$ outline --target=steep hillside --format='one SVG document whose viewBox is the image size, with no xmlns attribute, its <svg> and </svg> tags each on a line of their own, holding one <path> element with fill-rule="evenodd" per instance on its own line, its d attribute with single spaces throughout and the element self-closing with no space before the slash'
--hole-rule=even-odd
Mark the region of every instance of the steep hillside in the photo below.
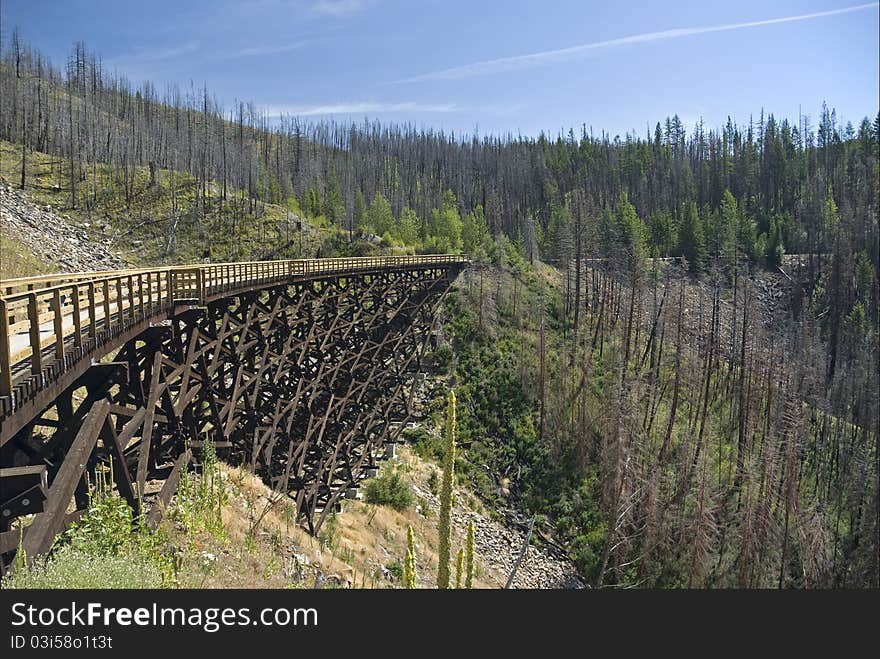
<svg viewBox="0 0 880 659">
<path fill-rule="evenodd" d="M 33 203 L 29 197 L 0 182 L 0 279 L 56 272 L 75 272 L 117 269 L 125 266 L 125 261 L 111 251 L 109 237 L 102 241 L 93 239 L 85 228 L 72 223 L 70 216 L 63 217 L 54 213 L 49 205 L 39 206 Z"/>
<path fill-rule="evenodd" d="M 316 538 L 291 521 L 289 502 L 244 469 L 212 461 L 183 484 L 160 528 L 153 534 L 134 533 L 116 524 L 125 524 L 124 503 L 114 495 L 98 502 L 82 524 L 63 537 L 54 555 L 30 572 L 22 571 L 4 580 L 4 587 L 104 587 L 265 588 L 400 588 L 408 527 L 413 527 L 417 559 L 417 588 L 436 587 L 438 499 L 430 490 L 435 487 L 437 466 L 404 448 L 399 456 L 384 464 L 379 477 L 398 474 L 413 498 L 402 510 L 358 500 L 345 500 L 342 511 L 330 517 Z M 476 526 L 474 588 L 503 588 L 524 543 L 524 533 L 493 520 L 467 487 L 457 488 L 453 514 L 453 548 L 463 547 L 468 522 Z M 513 588 L 582 587 L 572 563 L 530 544 L 513 581 Z M 160 482 L 147 482 L 147 499 L 162 486 Z M 92 569 L 97 560 L 109 567 L 103 570 Z M 126 560 L 123 568 L 116 559 Z"/>
<path fill-rule="evenodd" d="M 119 168 L 95 164 L 84 180 L 90 184 L 90 193 L 73 204 L 69 189 L 70 172 L 61 159 L 35 150 L 26 153 L 26 179 L 24 191 L 15 190 L 8 204 L 29 200 L 39 211 L 57 214 L 74 226 L 77 237 L 86 238 L 112 252 L 131 265 L 154 265 L 188 263 L 209 260 L 216 262 L 308 257 L 315 256 L 319 247 L 339 235 L 339 231 L 330 227 L 321 217 L 306 221 L 295 202 L 286 206 L 263 203 L 253 203 L 236 190 L 226 190 L 226 197 L 218 184 L 210 180 L 202 190 L 190 174 L 161 169 L 133 168 L 124 182 Z M 21 153 L 17 146 L 0 141 L 0 179 L 10 191 L 14 183 L 18 187 Z M 46 229 L 51 231 L 56 222 L 49 220 Z M 28 212 L 37 221 L 42 216 Z"/>
</svg>

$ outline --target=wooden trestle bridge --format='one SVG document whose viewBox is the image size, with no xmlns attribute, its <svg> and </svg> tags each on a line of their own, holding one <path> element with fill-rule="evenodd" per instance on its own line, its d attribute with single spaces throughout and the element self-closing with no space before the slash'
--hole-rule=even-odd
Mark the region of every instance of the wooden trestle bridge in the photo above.
<svg viewBox="0 0 880 659">
<path fill-rule="evenodd" d="M 0 551 L 7 566 L 20 543 L 30 559 L 49 550 L 55 536 L 80 516 L 88 505 L 88 484 L 96 469 L 112 463 L 113 478 L 121 496 L 153 527 L 157 524 L 194 452 L 208 439 L 238 462 L 247 464 L 295 502 L 297 515 L 315 532 L 349 487 L 356 486 L 389 442 L 396 442 L 411 403 L 406 372 L 417 368 L 429 336 L 434 312 L 457 274 L 468 264 L 466 256 L 426 255 L 216 264 L 33 277 L 0 282 Z M 165 482 L 151 506 L 145 503 L 145 483 L 155 477 Z M 32 513 L 34 517 L 21 534 L 13 520 Z"/>
</svg>

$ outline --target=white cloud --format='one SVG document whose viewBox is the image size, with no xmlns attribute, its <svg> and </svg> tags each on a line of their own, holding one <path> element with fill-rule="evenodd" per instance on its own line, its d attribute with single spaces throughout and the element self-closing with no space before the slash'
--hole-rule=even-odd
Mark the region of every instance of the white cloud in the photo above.
<svg viewBox="0 0 880 659">
<path fill-rule="evenodd" d="M 454 104 L 424 104 L 412 102 L 391 103 L 369 102 L 342 102 L 333 104 L 313 105 L 277 105 L 267 106 L 262 109 L 270 116 L 290 115 L 299 116 L 342 115 L 365 114 L 418 113 L 439 113 L 456 112 L 459 108 Z"/>
<path fill-rule="evenodd" d="M 353 14 L 358 12 L 366 6 L 366 0 L 320 0 L 311 8 L 314 13 L 336 16 L 344 16 Z"/>
<path fill-rule="evenodd" d="M 199 42 L 189 42 L 181 45 L 154 49 L 144 48 L 135 49 L 129 53 L 110 58 L 106 62 L 112 65 L 117 65 L 142 62 L 152 62 L 176 58 L 196 51 L 199 47 Z"/>
<path fill-rule="evenodd" d="M 807 20 L 864 10 L 880 6 L 878 2 L 831 10 L 765 20 L 710 26 L 681 28 L 641 34 L 558 49 L 523 55 L 493 59 L 427 73 L 397 81 L 399 83 L 407 83 L 440 80 L 452 80 L 535 67 L 551 63 L 581 58 L 593 52 L 618 47 L 672 39 L 701 34 L 734 30 Z"/>
<path fill-rule="evenodd" d="M 259 56 L 278 54 L 284 53 L 299 49 L 307 45 L 307 41 L 302 41 L 274 46 L 260 46 L 241 49 L 230 54 L 229 57 L 236 57 Z"/>
</svg>

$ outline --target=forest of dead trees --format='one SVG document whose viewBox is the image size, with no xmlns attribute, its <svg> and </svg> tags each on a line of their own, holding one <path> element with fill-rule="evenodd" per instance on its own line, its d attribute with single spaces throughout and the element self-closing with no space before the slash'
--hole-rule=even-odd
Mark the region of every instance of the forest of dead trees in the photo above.
<svg viewBox="0 0 880 659">
<path fill-rule="evenodd" d="M 770 586 L 878 586 L 880 553 L 878 486 L 878 237 L 880 117 L 844 124 L 824 105 L 816 125 L 805 115 L 794 124 L 765 113 L 713 129 L 698 124 L 689 135 L 676 115 L 642 136 L 595 134 L 587 126 L 560 136 L 465 136 L 379 123 L 304 123 L 293 117 L 269 117 L 247 102 L 225 107 L 205 89 L 171 87 L 161 93 L 148 83 L 136 88 L 78 43 L 62 71 L 13 34 L 0 59 L 0 137 L 21 148 L 21 187 L 26 183 L 29 150 L 53 154 L 71 207 L 89 206 L 102 192 L 95 168 L 109 164 L 127 201 L 136 193 L 136 171 L 167 171 L 192 177 L 195 194 L 171 210 L 195 219 L 234 198 L 252 214 L 260 204 L 294 202 L 306 217 L 321 216 L 350 235 L 370 231 L 428 251 L 463 250 L 497 266 L 497 281 L 520 285 L 508 269 L 505 241 L 528 263 L 551 262 L 562 274 L 561 297 L 555 307 L 535 295 L 507 312 L 516 332 L 528 324 L 540 339 L 535 384 L 521 382 L 537 419 L 533 437 L 550 466 L 534 477 L 526 504 L 558 519 L 581 568 L 599 585 Z M 783 297 L 772 310 L 760 300 L 762 272 L 785 283 Z"/>
<path fill-rule="evenodd" d="M 849 353 L 832 382 L 816 357 L 822 353 L 819 325 L 808 314 L 792 315 L 789 309 L 772 312 L 759 300 L 759 283 L 743 273 L 735 285 L 723 284 L 717 270 L 696 286 L 673 265 L 664 270 L 628 278 L 595 269 L 586 276 L 582 300 L 581 328 L 572 320 L 569 344 L 540 396 L 547 411 L 542 432 L 558 455 L 566 455 L 583 471 L 599 466 L 604 535 L 592 567 L 597 584 L 768 587 L 820 587 L 876 584 L 878 579 L 877 380 L 876 360 L 858 363 Z"/>
</svg>

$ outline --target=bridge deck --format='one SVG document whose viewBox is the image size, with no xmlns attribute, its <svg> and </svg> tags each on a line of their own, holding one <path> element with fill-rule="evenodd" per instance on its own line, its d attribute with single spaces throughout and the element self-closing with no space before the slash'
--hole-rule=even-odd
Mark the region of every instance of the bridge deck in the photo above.
<svg viewBox="0 0 880 659">
<path fill-rule="evenodd" d="M 3 443 L 22 426 L 21 422 L 10 422 L 15 417 L 29 417 L 36 413 L 95 360 L 100 359 L 114 348 L 187 305 L 202 306 L 216 299 L 250 290 L 257 290 L 289 282 L 364 273 L 453 266 L 465 263 L 467 258 L 458 254 L 324 259 L 311 259 L 194 265 L 160 268 L 52 275 L 0 281 L 0 424 Z"/>
</svg>

